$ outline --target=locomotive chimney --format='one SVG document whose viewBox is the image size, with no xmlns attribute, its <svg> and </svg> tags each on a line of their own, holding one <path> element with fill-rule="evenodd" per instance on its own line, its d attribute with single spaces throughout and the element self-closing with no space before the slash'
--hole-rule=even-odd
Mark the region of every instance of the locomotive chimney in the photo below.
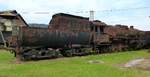
<svg viewBox="0 0 150 77">
<path fill-rule="evenodd" d="M 89 19 L 90 21 L 94 21 L 94 11 L 92 10 L 90 11 L 90 15 Z"/>
</svg>

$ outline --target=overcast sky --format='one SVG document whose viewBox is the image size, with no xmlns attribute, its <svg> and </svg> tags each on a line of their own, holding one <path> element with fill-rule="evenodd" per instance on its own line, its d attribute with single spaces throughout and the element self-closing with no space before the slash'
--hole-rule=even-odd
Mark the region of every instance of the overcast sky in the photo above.
<svg viewBox="0 0 150 77">
<path fill-rule="evenodd" d="M 94 10 L 95 12 L 95 19 L 100 20 L 108 24 L 113 24 L 111 25 L 117 24 L 134 25 L 136 29 L 137 28 L 143 30 L 150 30 L 150 17 L 149 19 L 150 13 L 150 1 L 148 0 L 0 0 L 0 11 L 7 10 L 17 10 L 23 17 L 27 23 L 39 23 L 48 24 L 53 14 L 62 12 L 65 13 L 87 17 L 89 17 L 89 12 L 90 10 Z M 118 10 L 119 9 L 121 10 Z"/>
</svg>

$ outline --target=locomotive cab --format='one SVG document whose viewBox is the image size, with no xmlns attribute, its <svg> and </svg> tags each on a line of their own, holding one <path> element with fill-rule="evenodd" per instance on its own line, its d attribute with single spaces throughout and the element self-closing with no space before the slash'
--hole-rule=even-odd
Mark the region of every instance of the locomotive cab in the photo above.
<svg viewBox="0 0 150 77">
<path fill-rule="evenodd" d="M 106 26 L 106 24 L 100 21 L 96 20 L 92 22 L 94 27 L 94 33 L 95 31 L 94 37 L 95 35 L 94 39 L 94 43 L 98 45 L 102 44 L 110 42 L 109 41 L 109 36 L 108 35 L 104 33 L 104 29 Z"/>
</svg>

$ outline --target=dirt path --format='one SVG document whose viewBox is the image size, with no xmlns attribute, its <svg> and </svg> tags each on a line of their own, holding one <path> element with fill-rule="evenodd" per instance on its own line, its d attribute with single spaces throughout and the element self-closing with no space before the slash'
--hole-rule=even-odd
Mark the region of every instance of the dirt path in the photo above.
<svg viewBox="0 0 150 77">
<path fill-rule="evenodd" d="M 144 58 L 142 58 L 138 59 L 132 60 L 125 64 L 124 66 L 125 68 L 129 68 L 135 66 L 141 62 L 144 61 Z"/>
<path fill-rule="evenodd" d="M 124 63 L 124 68 L 134 68 L 147 71 L 150 71 L 150 59 L 147 59 L 142 58 L 138 59 L 132 60 L 125 64 Z"/>
</svg>

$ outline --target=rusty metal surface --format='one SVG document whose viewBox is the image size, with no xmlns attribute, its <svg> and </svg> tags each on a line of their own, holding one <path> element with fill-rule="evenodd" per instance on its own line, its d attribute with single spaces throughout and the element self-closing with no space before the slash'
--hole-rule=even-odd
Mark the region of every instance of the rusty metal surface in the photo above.
<svg viewBox="0 0 150 77">
<path fill-rule="evenodd" d="M 49 28 L 53 27 L 51 28 L 54 29 L 58 29 L 62 31 L 70 30 L 75 31 L 90 31 L 90 23 L 88 19 L 88 18 L 81 17 L 77 16 L 64 14 L 61 13 L 59 14 L 54 15 L 51 21 L 50 20 Z"/>
</svg>

